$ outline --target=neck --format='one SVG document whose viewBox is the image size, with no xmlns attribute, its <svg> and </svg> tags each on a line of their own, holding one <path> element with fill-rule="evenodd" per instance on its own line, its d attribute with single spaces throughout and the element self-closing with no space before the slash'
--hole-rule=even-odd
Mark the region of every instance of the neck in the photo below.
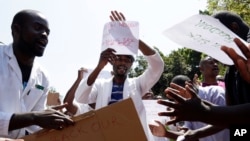
<svg viewBox="0 0 250 141">
<path fill-rule="evenodd" d="M 127 77 L 119 77 L 115 76 L 113 79 L 113 83 L 114 82 L 118 84 L 123 84 L 125 82 L 126 78 Z"/>
<path fill-rule="evenodd" d="M 13 45 L 13 51 L 16 58 L 19 64 L 19 65 L 28 66 L 32 67 L 33 65 L 34 60 L 35 58 L 34 56 L 30 56 L 26 54 L 19 49 L 20 48 Z"/>
<path fill-rule="evenodd" d="M 203 83 L 210 84 L 216 84 L 217 82 L 216 78 L 212 78 L 210 77 L 208 78 L 204 78 L 204 79 Z"/>
</svg>

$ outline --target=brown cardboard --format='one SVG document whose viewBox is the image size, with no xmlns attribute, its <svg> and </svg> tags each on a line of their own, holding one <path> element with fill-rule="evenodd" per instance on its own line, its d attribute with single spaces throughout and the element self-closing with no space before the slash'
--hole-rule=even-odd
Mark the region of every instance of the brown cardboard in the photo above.
<svg viewBox="0 0 250 141">
<path fill-rule="evenodd" d="M 59 104 L 61 104 L 60 102 L 60 98 L 59 95 L 60 97 L 59 93 L 53 93 L 49 92 L 47 98 L 47 106 L 61 105 Z"/>
<path fill-rule="evenodd" d="M 73 126 L 68 127 L 61 130 L 42 130 L 36 133 L 23 137 L 24 141 L 84 141 L 82 140 L 91 141 L 147 141 L 144 131 L 139 119 L 131 98 L 119 102 L 105 107 L 98 110 L 93 111 L 74 117 L 73 120 L 77 123 Z"/>
</svg>

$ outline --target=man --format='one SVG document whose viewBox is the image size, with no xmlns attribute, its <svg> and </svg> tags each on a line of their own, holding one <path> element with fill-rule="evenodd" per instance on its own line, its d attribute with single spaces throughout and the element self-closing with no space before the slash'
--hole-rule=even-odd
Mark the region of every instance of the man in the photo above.
<svg viewBox="0 0 250 141">
<path fill-rule="evenodd" d="M 11 26 L 13 39 L 13 43 L 9 45 L 1 45 L 0 50 L 0 78 L 1 82 L 0 89 L 0 136 L 4 137 L 15 138 L 21 137 L 27 134 L 28 132 L 31 133 L 40 129 L 36 126 L 30 126 L 33 125 L 37 125 L 43 128 L 62 129 L 63 127 L 73 123 L 73 121 L 69 119 L 62 114 L 53 110 L 41 111 L 45 109 L 46 105 L 47 93 L 49 89 L 49 83 L 47 75 L 43 69 L 35 60 L 35 58 L 43 56 L 44 51 L 48 42 L 49 31 L 50 33 L 48 22 L 44 15 L 38 11 L 32 10 L 25 10 L 18 12 L 14 17 Z"/>
<path fill-rule="evenodd" d="M 200 71 L 203 77 L 202 86 L 204 87 L 212 85 L 217 85 L 222 87 L 225 88 L 224 83 L 220 82 L 222 81 L 217 81 L 216 77 L 218 76 L 219 72 L 218 61 L 213 58 L 209 56 L 208 56 L 204 58 L 200 61 L 199 66 Z"/>
<path fill-rule="evenodd" d="M 134 61 L 133 56 L 129 55 L 120 55 L 115 54 L 115 50 L 110 48 L 103 51 L 100 56 L 99 62 L 91 74 L 79 86 L 76 92 L 76 101 L 83 103 L 96 103 L 96 109 L 98 109 L 108 105 L 130 97 L 133 99 L 135 106 L 139 116 L 146 135 L 149 141 L 154 141 L 153 137 L 149 129 L 146 118 L 146 114 L 144 106 L 143 107 L 142 97 L 158 80 L 163 72 L 164 64 L 162 59 L 158 53 L 154 50 L 147 46 L 145 43 L 140 40 L 139 43 L 139 50 L 143 53 L 145 57 L 148 62 L 148 67 L 143 74 L 138 77 L 134 78 L 128 78 L 128 73 Z M 101 71 L 109 62 L 113 67 L 113 77 L 109 79 L 97 79 L 97 77 Z M 124 21 L 125 19 L 122 13 L 118 13 L 117 11 L 112 11 L 110 17 L 112 21 Z"/>
</svg>

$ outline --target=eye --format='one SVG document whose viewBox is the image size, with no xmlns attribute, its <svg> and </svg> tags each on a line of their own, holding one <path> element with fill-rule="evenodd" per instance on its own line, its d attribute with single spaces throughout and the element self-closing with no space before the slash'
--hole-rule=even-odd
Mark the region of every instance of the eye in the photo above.
<svg viewBox="0 0 250 141">
<path fill-rule="evenodd" d="M 36 31 L 43 32 L 45 31 L 47 34 L 48 36 L 50 34 L 50 30 L 44 26 L 38 23 L 35 23 L 37 24 L 33 24 L 35 25 L 33 26 Z"/>
</svg>

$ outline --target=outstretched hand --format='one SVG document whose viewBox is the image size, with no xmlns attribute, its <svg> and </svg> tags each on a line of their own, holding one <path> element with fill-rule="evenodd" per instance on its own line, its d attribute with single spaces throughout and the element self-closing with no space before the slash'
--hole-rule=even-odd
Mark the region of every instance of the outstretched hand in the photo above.
<svg viewBox="0 0 250 141">
<path fill-rule="evenodd" d="M 170 84 L 172 88 L 167 88 L 165 91 L 165 92 L 167 96 L 172 98 L 174 101 L 175 102 L 171 101 L 158 100 L 158 103 L 169 107 L 173 110 L 169 111 L 157 113 L 161 116 L 166 116 L 175 117 L 171 119 L 173 120 L 168 121 L 167 124 L 173 124 L 182 121 L 194 121 L 198 119 L 197 116 L 199 117 L 202 113 L 203 111 L 207 110 L 208 106 L 208 105 L 201 100 L 197 95 L 197 91 L 195 87 L 191 86 L 193 85 L 189 83 L 188 85 L 188 82 L 184 90 L 181 86 Z M 172 85 L 174 86 L 173 88 Z"/>
<path fill-rule="evenodd" d="M 241 56 L 240 55 L 236 53 L 234 49 L 226 46 L 222 46 L 221 49 L 222 50 L 233 60 L 234 64 L 240 73 L 241 77 L 246 81 L 249 83 L 250 83 L 250 45 L 249 43 L 247 47 L 240 39 L 236 38 L 235 37 L 234 41 L 241 51 L 246 58 L 246 59 Z"/>
</svg>

